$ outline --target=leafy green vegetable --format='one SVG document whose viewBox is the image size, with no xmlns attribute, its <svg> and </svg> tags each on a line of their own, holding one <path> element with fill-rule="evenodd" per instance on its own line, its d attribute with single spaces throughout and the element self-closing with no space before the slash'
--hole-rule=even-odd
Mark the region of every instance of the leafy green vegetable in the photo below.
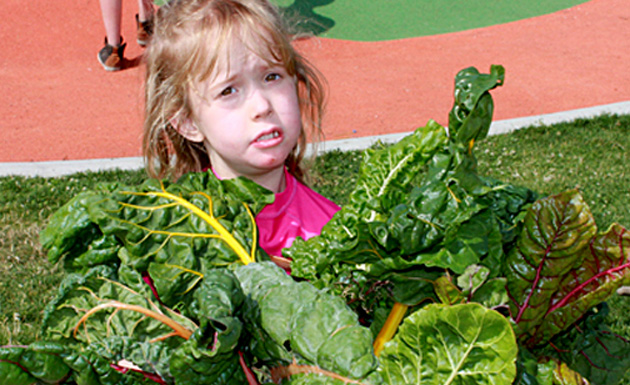
<svg viewBox="0 0 630 385">
<path fill-rule="evenodd" d="M 486 384 L 511 384 L 516 372 L 515 363 L 518 349 L 513 331 L 507 319 L 495 311 L 489 310 L 478 304 L 467 304 L 448 306 L 433 304 L 418 311 L 406 318 L 395 338 L 386 345 L 381 357 L 382 363 L 378 368 L 387 384 L 459 384 L 463 383 Z"/>
<path fill-rule="evenodd" d="M 460 71 L 455 78 L 454 105 L 449 114 L 449 128 L 450 136 L 460 143 L 467 143 L 471 141 L 483 139 L 487 136 L 492 118 L 494 107 L 491 96 L 488 91 L 504 83 L 505 71 L 502 66 L 492 65 L 489 74 L 482 74 L 473 66 Z"/>
<path fill-rule="evenodd" d="M 80 194 L 54 215 L 41 237 L 42 247 L 50 249 L 50 257 L 53 262 L 64 256 L 67 269 L 83 273 L 93 265 L 107 264 L 119 269 L 119 276 L 124 284 L 139 292 L 148 291 L 142 276 L 150 276 L 160 302 L 175 307 L 200 280 L 199 275 L 194 273 L 211 266 L 219 267 L 267 258 L 265 252 L 255 246 L 246 251 L 243 245 L 256 245 L 256 228 L 253 215 L 273 200 L 273 195 L 251 181 L 241 179 L 220 181 L 210 173 L 193 173 L 185 176 L 177 183 L 151 180 L 136 188 L 121 186 L 105 186 L 96 192 Z"/>
<path fill-rule="evenodd" d="M 576 327 L 569 329 L 553 338 L 550 347 L 546 350 L 549 356 L 558 359 L 588 379 L 594 384 L 612 384 L 619 383 L 630 364 L 630 342 L 610 332 L 605 321 L 608 314 L 608 306 L 604 302 L 591 309 L 576 323 Z"/>
<path fill-rule="evenodd" d="M 296 240 L 291 248 L 285 250 L 287 256 L 293 259 L 292 274 L 309 280 L 319 287 L 331 287 L 340 281 L 351 281 L 343 271 L 348 266 L 360 266 L 364 274 L 372 278 L 397 280 L 396 286 L 404 285 L 405 289 L 396 291 L 395 301 L 413 305 L 427 298 L 427 286 L 418 285 L 418 271 L 423 271 L 423 279 L 431 281 L 437 279 L 445 268 L 461 275 L 470 264 L 484 264 L 498 274 L 496 266 L 502 264 L 504 244 L 512 241 L 519 222 L 521 211 L 535 200 L 536 194 L 526 189 L 508 185 L 477 176 L 475 158 L 470 151 L 470 138 L 483 138 L 491 120 L 492 102 L 488 91 L 502 83 L 504 71 L 501 66 L 492 66 L 490 75 L 480 75 L 476 69 L 461 70 L 456 79 L 456 101 L 449 127 L 450 137 L 445 128 L 432 121 L 395 145 L 379 150 L 367 150 L 357 185 L 351 196 L 349 204 L 343 207 L 323 229 L 321 235 L 305 241 Z M 458 130 L 468 132 L 466 139 L 453 134 Z M 357 269 L 350 267 L 353 274 Z"/>
<path fill-rule="evenodd" d="M 57 383 L 63 381 L 69 376 L 70 368 L 64 364 L 63 359 L 57 354 L 64 349 L 53 344 L 36 342 L 27 347 L 25 346 L 0 347 L 0 371 L 3 375 L 0 378 L 0 385 L 29 385 L 41 381 L 47 383 Z"/>
<path fill-rule="evenodd" d="M 523 232 L 515 247 L 509 255 L 506 267 L 507 288 L 511 299 L 510 308 L 518 338 L 527 346 L 532 347 L 543 343 L 581 318 L 588 310 L 613 294 L 617 288 L 630 282 L 630 262 L 626 253 L 630 245 L 630 236 L 624 228 L 615 224 L 605 234 L 596 234 L 597 228 L 590 212 L 577 190 L 570 191 L 538 201 L 525 218 Z"/>
<path fill-rule="evenodd" d="M 535 192 L 478 175 L 472 149 L 475 141 L 486 136 L 493 105 L 488 90 L 503 83 L 504 71 L 497 66 L 486 76 L 473 69 L 463 70 L 456 79 L 456 102 L 450 116 L 448 137 L 436 147 L 430 147 L 432 154 L 426 162 L 393 168 L 400 183 L 388 183 L 387 173 L 379 171 L 380 161 L 368 166 L 376 171 L 373 178 L 366 170 L 360 175 L 358 187 L 351 200 L 324 228 L 320 236 L 297 242 L 285 252 L 293 259 L 293 275 L 307 279 L 319 287 L 328 287 L 340 295 L 350 292 L 353 282 L 385 281 L 381 287 L 390 287 L 393 300 L 412 306 L 438 301 L 449 305 L 471 300 L 506 312 L 508 303 L 518 340 L 538 358 L 545 360 L 546 354 L 542 350 L 553 336 L 572 328 L 590 308 L 607 299 L 620 286 L 628 282 L 627 231 L 616 224 L 605 234 L 595 236 L 597 229 L 590 213 L 576 190 L 539 200 Z M 413 145 L 407 141 L 422 142 L 422 137 L 439 137 L 443 129 L 431 122 L 398 145 L 368 152 L 368 159 L 409 159 L 419 155 L 427 145 Z M 572 368 L 581 373 L 592 373 L 582 367 L 587 363 L 574 361 Z M 377 314 L 380 309 L 368 309 L 368 313 Z M 540 373 L 548 373 L 547 367 L 541 367 Z M 567 371 L 561 364 L 558 370 Z"/>
<path fill-rule="evenodd" d="M 44 320 L 44 325 L 50 337 L 61 340 L 74 339 L 87 343 L 104 339 L 113 335 L 124 336 L 139 335 L 145 341 L 158 340 L 171 333 L 183 338 L 188 338 L 196 326 L 192 321 L 149 300 L 115 280 L 115 271 L 108 266 L 99 266 L 88 271 L 85 275 L 71 274 L 62 283 L 59 294 L 47 307 Z"/>
<path fill-rule="evenodd" d="M 229 384 L 282 382 L 288 384 L 406 384 L 435 383 L 542 384 L 617 383 L 630 365 L 630 342 L 608 332 L 605 301 L 619 286 L 628 284 L 630 234 L 617 223 L 601 234 L 577 189 L 541 199 L 535 192 L 478 175 L 473 144 L 487 135 L 494 107 L 489 91 L 504 83 L 504 69 L 493 65 L 487 75 L 469 67 L 456 75 L 455 100 L 447 129 L 432 121 L 395 145 L 367 150 L 356 187 L 349 200 L 317 236 L 306 241 L 299 239 L 283 253 L 292 259 L 292 277 L 276 266 L 258 246 L 255 214 L 274 199 L 272 193 L 245 179 L 220 181 L 211 173 L 190 173 L 175 183 L 152 180 L 139 186 L 103 185 L 78 195 L 52 216 L 40 239 L 52 262 L 62 262 L 69 273 L 45 313 L 45 343 L 0 348 L 0 385 L 39 383 L 95 385 L 151 383 L 168 384 Z"/>
<path fill-rule="evenodd" d="M 255 323 L 263 328 L 268 339 L 272 340 L 279 346 L 290 346 L 292 354 L 285 352 L 282 357 L 275 357 L 276 360 L 284 360 L 284 365 L 288 365 L 292 362 L 311 367 L 318 367 L 335 373 L 340 376 L 359 380 L 368 377 L 376 368 L 377 362 L 372 350 L 372 335 L 367 328 L 359 326 L 357 317 L 340 298 L 318 290 L 308 283 L 304 282 L 299 283 L 290 278 L 285 272 L 274 265 L 267 262 L 245 266 L 236 270 L 236 274 L 241 282 L 244 292 L 257 303 L 257 309 L 253 309 L 253 317 L 260 317 L 260 322 Z"/>
</svg>

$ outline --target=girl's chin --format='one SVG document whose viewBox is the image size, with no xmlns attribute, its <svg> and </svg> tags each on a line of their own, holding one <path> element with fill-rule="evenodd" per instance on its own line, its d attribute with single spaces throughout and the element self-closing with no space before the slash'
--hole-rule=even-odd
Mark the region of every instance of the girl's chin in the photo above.
<svg viewBox="0 0 630 385">
<path fill-rule="evenodd" d="M 263 169 L 267 169 L 271 170 L 283 166 L 285 161 L 290 154 L 290 150 L 278 148 L 279 149 L 271 149 L 264 151 L 257 151 L 253 154 L 251 154 L 250 160 L 251 164 Z"/>
<path fill-rule="evenodd" d="M 287 157 L 266 157 L 263 159 L 250 159 L 250 162 L 236 167 L 230 167 L 229 172 L 235 175 L 239 175 L 252 178 L 272 174 L 279 170 L 284 170 L 284 161 Z"/>
</svg>

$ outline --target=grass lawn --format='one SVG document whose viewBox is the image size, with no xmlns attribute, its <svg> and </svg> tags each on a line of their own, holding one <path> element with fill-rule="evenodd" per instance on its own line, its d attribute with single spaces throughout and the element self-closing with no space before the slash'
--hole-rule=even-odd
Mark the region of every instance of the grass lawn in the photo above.
<svg viewBox="0 0 630 385">
<path fill-rule="evenodd" d="M 579 187 L 589 205 L 602 232 L 614 221 L 630 228 L 630 116 L 602 116 L 597 118 L 541 127 L 532 127 L 504 135 L 493 136 L 475 145 L 481 173 L 509 182 L 525 186 L 542 193 L 558 193 L 566 189 Z M 146 177 L 143 171 L 117 171 L 109 172 L 77 174 L 59 178 L 0 177 L 0 307 L 0 344 L 28 344 L 38 338 L 43 307 L 52 297 L 64 273 L 61 269 L 48 263 L 38 243 L 38 235 L 51 214 L 74 195 L 102 181 L 117 181 L 124 184 L 137 184 Z M 315 160 L 311 172 L 312 186 L 324 195 L 343 205 L 354 185 L 362 156 L 360 151 L 343 152 L 335 151 L 324 154 Z M 615 296 L 610 300 L 612 323 L 615 332 L 630 339 L 630 297 Z"/>
</svg>

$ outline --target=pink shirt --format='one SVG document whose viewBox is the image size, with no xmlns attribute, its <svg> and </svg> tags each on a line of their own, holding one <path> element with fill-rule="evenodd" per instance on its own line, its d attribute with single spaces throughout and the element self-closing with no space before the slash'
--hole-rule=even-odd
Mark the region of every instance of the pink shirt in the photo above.
<svg viewBox="0 0 630 385">
<path fill-rule="evenodd" d="M 322 228 L 340 208 L 339 206 L 301 183 L 285 170 L 286 188 L 281 192 L 275 195 L 275 202 L 263 208 L 256 218 L 259 230 L 259 244 L 269 255 L 281 256 L 281 250 L 291 245 L 296 237 L 301 237 L 306 240 L 320 233 Z"/>
</svg>

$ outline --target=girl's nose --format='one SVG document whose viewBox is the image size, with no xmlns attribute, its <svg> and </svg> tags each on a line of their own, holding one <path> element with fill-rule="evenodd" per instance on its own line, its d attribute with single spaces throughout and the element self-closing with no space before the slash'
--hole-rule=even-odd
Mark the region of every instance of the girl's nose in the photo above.
<svg viewBox="0 0 630 385">
<path fill-rule="evenodd" d="M 266 117 L 272 113 L 273 109 L 272 104 L 268 96 L 263 90 L 257 89 L 252 92 L 250 99 L 250 103 L 252 110 L 253 119 L 258 119 Z"/>
</svg>

